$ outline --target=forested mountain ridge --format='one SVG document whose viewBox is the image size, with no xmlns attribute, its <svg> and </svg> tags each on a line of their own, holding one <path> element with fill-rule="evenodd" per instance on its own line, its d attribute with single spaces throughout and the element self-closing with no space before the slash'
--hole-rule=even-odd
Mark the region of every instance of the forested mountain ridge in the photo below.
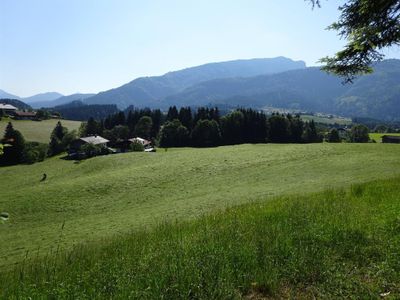
<svg viewBox="0 0 400 300">
<path fill-rule="evenodd" d="M 390 59 L 376 64 L 374 73 L 358 77 L 353 84 L 343 84 L 340 78 L 326 73 L 315 67 L 284 72 L 277 74 L 259 76 L 247 78 L 230 78 L 213 80 L 201 83 L 188 88 L 180 93 L 166 97 L 162 103 L 166 105 L 202 105 L 225 104 L 236 106 L 256 107 L 260 108 L 268 106 L 282 108 L 297 109 L 339 114 L 349 116 L 368 117 L 391 120 L 400 118 L 400 60 Z"/>
<path fill-rule="evenodd" d="M 306 68 L 305 63 L 282 57 L 277 58 L 240 60 L 218 63 L 214 63 L 167 73 L 163 76 L 145 77 L 136 79 L 120 87 L 96 94 L 75 94 L 58 98 L 49 102 L 37 102 L 31 105 L 35 108 L 44 107 L 52 107 L 78 100 L 86 104 L 110 104 L 117 105 L 120 110 L 130 106 L 166 109 L 172 105 L 181 106 L 216 106 L 229 108 L 238 107 L 250 107 L 260 109 L 268 107 L 303 110 L 336 114 L 349 117 L 365 117 L 386 120 L 400 120 L 400 60 L 390 59 L 375 64 L 374 73 L 356 78 L 352 84 L 343 84 L 341 78 L 325 73 L 317 67 Z M 0 96 L 9 94 L 0 90 Z M 16 99 L 25 100 L 16 96 Z"/>
<path fill-rule="evenodd" d="M 304 61 L 296 61 L 283 57 L 267 58 L 259 59 L 239 60 L 216 63 L 212 63 L 167 73 L 163 76 L 143 77 L 134 80 L 120 87 L 102 92 L 83 101 L 88 104 L 103 104 L 108 103 L 117 104 L 120 108 L 124 108 L 130 105 L 141 107 L 145 106 L 154 107 L 160 107 L 162 98 L 178 93 L 186 88 L 204 81 L 221 78 L 249 77 L 264 74 L 272 74 L 295 69 L 302 69 L 306 67 Z"/>
</svg>

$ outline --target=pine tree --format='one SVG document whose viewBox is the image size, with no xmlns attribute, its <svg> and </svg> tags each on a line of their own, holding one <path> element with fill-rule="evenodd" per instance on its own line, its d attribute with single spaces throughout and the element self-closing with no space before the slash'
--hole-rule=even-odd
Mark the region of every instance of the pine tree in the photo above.
<svg viewBox="0 0 400 300">
<path fill-rule="evenodd" d="M 86 132 L 85 132 L 87 136 L 94 135 L 100 134 L 99 133 L 100 127 L 98 122 L 92 117 L 90 117 L 86 125 Z"/>
<path fill-rule="evenodd" d="M 150 139 L 151 137 L 151 132 L 153 124 L 151 117 L 147 116 L 142 116 L 139 121 L 135 127 L 135 135 L 146 139 Z"/>
<path fill-rule="evenodd" d="M 340 137 L 337 129 L 335 128 L 333 128 L 329 133 L 328 138 L 328 142 L 333 143 L 339 143 L 341 142 L 341 138 Z"/>
<path fill-rule="evenodd" d="M 3 138 L 3 142 L 8 146 L 4 148 L 4 153 L 2 157 L 2 164 L 6 164 L 8 165 L 21 163 L 23 160 L 23 156 L 25 145 L 25 141 L 23 135 L 19 131 L 14 129 L 12 124 L 13 123 L 9 122 L 6 128 L 6 130 Z"/>
<path fill-rule="evenodd" d="M 190 130 L 193 128 L 193 120 L 192 113 L 190 107 L 182 107 L 179 112 L 179 119 L 183 126 L 184 126 Z"/>
<path fill-rule="evenodd" d="M 176 106 L 173 106 L 169 108 L 167 115 L 167 121 L 172 121 L 176 119 L 179 119 L 179 114 L 177 109 Z"/>
<path fill-rule="evenodd" d="M 322 141 L 317 132 L 317 130 L 315 124 L 313 120 L 309 121 L 311 122 L 306 123 L 304 132 L 303 137 L 303 141 L 306 143 L 315 143 L 320 142 Z"/>
<path fill-rule="evenodd" d="M 64 136 L 68 133 L 68 129 L 65 127 L 63 127 L 60 121 L 58 121 L 55 128 L 53 130 L 50 139 L 48 153 L 49 156 L 53 156 L 58 154 L 66 150 L 66 146 L 63 144 L 63 140 Z"/>
</svg>

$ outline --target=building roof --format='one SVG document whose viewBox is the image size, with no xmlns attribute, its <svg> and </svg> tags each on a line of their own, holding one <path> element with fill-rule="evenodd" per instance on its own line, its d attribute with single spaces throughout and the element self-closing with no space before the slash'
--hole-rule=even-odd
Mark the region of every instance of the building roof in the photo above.
<svg viewBox="0 0 400 300">
<path fill-rule="evenodd" d="M 87 143 L 95 145 L 101 144 L 105 144 L 109 142 L 110 141 L 100 136 L 96 135 L 97 136 L 90 136 L 81 138 L 79 139 Z"/>
<path fill-rule="evenodd" d="M 36 112 L 29 112 L 19 111 L 15 111 L 14 114 L 15 116 L 22 117 L 34 117 L 36 116 Z"/>
<path fill-rule="evenodd" d="M 128 140 L 132 142 L 132 143 L 135 142 L 139 142 L 143 145 L 145 146 L 151 144 L 151 142 L 145 139 L 138 137 L 134 138 Z"/>
<path fill-rule="evenodd" d="M 385 138 L 393 139 L 400 140 L 400 136 L 387 135 L 383 135 L 382 138 L 382 139 Z"/>
<path fill-rule="evenodd" d="M 17 108 L 13 106 L 14 105 L 0 103 L 0 109 L 9 110 L 17 110 Z"/>
</svg>

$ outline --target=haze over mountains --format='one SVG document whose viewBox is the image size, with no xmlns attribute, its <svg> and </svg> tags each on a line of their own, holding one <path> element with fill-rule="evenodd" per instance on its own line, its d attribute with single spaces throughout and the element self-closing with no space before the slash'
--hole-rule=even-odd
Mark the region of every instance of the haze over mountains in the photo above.
<svg viewBox="0 0 400 300">
<path fill-rule="evenodd" d="M 138 107 L 167 108 L 171 105 L 184 106 L 216 105 L 253 107 L 257 108 L 272 107 L 304 110 L 337 114 L 347 116 L 360 116 L 381 119 L 400 119 L 400 60 L 391 59 L 378 63 L 374 66 L 375 73 L 357 78 L 353 84 L 343 85 L 340 78 L 327 74 L 315 67 L 307 68 L 304 62 L 279 57 L 277 58 L 241 60 L 208 64 L 173 72 L 160 76 L 138 78 L 120 87 L 95 94 L 75 94 L 37 102 L 29 103 L 34 107 L 48 107 L 55 106 L 78 100 L 86 104 L 115 104 L 122 109 L 132 105 Z M 28 97 L 29 101 L 41 97 Z M 0 91 L 0 98 L 3 98 L 4 91 Z M 51 95 L 45 94 L 49 99 Z"/>
<path fill-rule="evenodd" d="M 83 101 L 88 98 L 95 95 L 96 94 L 89 94 L 91 93 L 85 94 L 80 93 L 76 93 L 71 95 L 66 96 L 62 96 L 62 95 L 54 99 L 45 101 L 42 100 L 31 103 L 32 107 L 37 108 L 45 107 L 45 108 L 58 106 L 61 105 L 75 101 Z"/>
</svg>

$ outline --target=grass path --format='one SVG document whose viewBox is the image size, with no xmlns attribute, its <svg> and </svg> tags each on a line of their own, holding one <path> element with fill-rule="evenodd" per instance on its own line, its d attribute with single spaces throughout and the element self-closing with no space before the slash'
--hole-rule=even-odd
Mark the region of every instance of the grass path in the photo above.
<svg viewBox="0 0 400 300">
<path fill-rule="evenodd" d="M 60 245 L 69 247 L 74 244 L 103 238 L 156 224 L 171 219 L 187 219 L 235 205 L 269 199 L 273 196 L 315 192 L 330 188 L 345 187 L 355 183 L 400 175 L 400 149 L 399 145 L 377 144 L 336 144 L 279 145 L 268 144 L 231 146 L 208 149 L 171 149 L 154 153 L 132 153 L 99 157 L 76 163 L 55 158 L 37 164 L 0 168 L 0 189 L 2 193 L 0 200 L 0 210 L 10 213 L 9 221 L 0 225 L 0 232 L 3 242 L 0 251 L 0 265 L 10 265 L 22 259 L 27 252 L 34 253 L 39 249 L 44 253 Z M 41 175 L 45 172 L 48 176 L 46 182 L 40 183 Z"/>
</svg>

